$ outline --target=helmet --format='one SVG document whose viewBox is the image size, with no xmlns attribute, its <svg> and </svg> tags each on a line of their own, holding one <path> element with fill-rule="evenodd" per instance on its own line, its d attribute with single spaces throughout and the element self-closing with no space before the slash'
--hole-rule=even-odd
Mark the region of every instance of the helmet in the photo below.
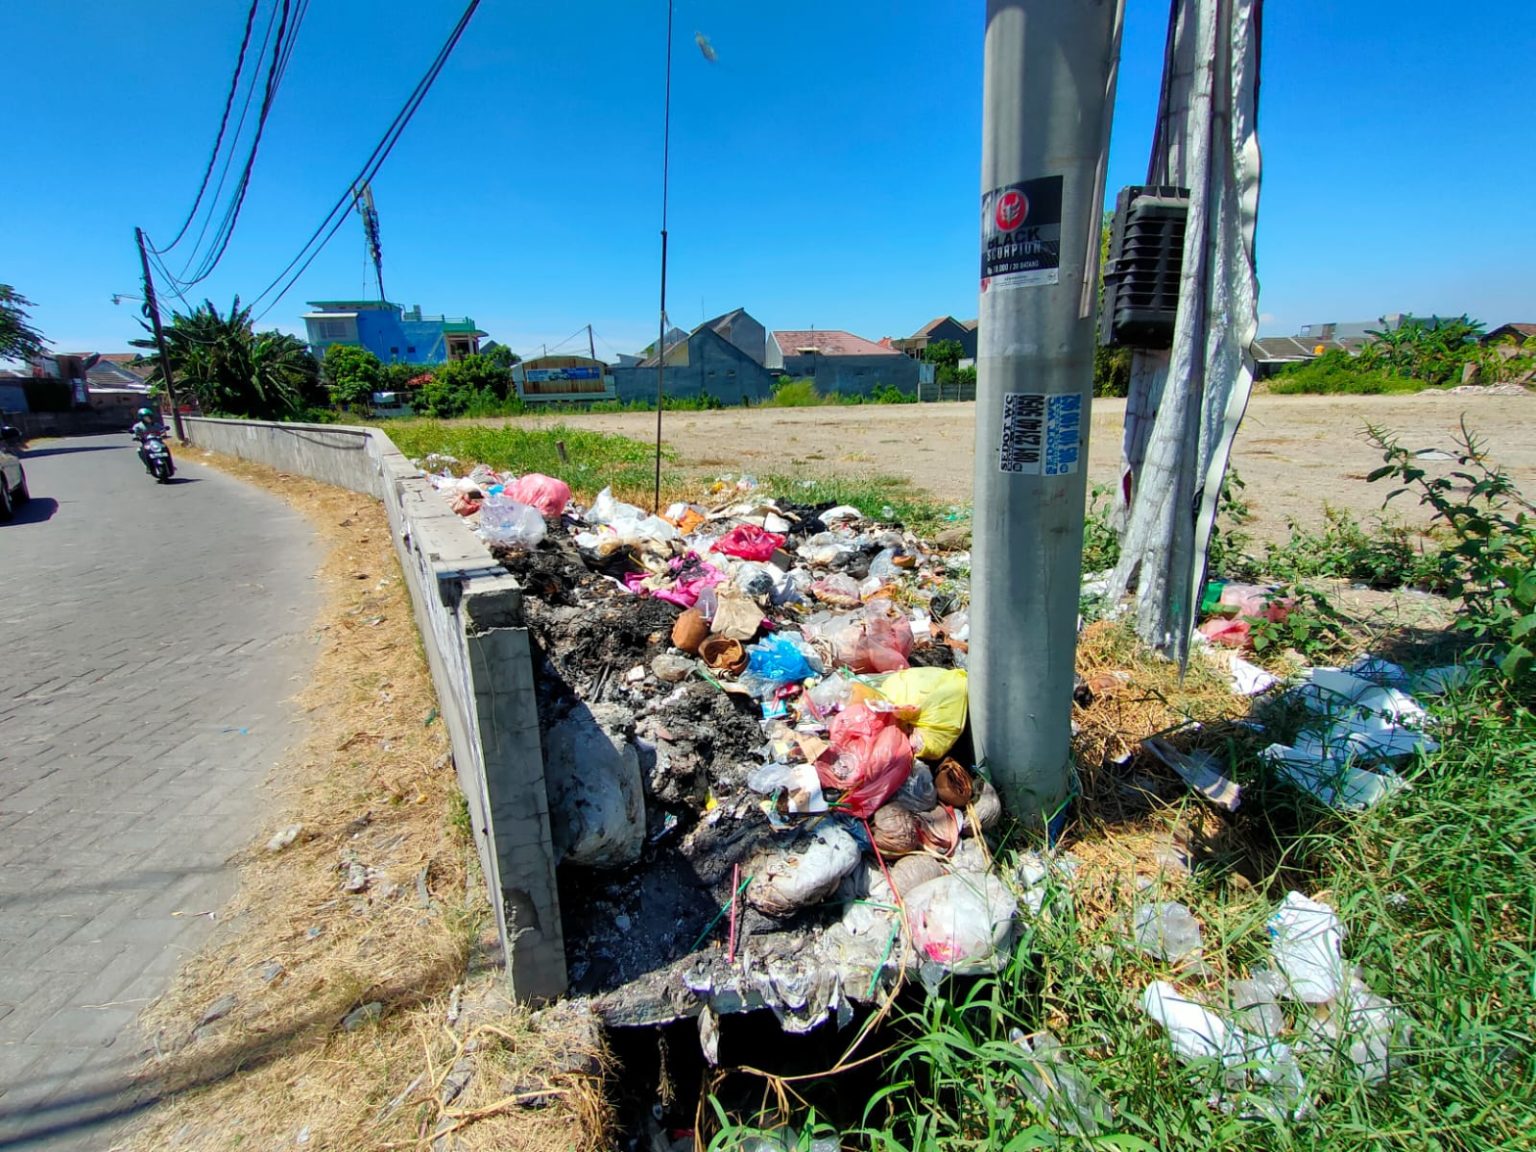
<svg viewBox="0 0 1536 1152">
<path fill-rule="evenodd" d="M 155 413 L 149 408 L 139 408 L 137 415 L 142 419 L 148 420 L 154 418 Z"/>
</svg>

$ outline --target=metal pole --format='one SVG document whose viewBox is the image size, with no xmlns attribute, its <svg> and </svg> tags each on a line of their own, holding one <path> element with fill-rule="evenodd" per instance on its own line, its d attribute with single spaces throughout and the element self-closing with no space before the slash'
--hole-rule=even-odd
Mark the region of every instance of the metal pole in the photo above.
<svg viewBox="0 0 1536 1152">
<path fill-rule="evenodd" d="M 587 326 L 589 339 L 589 358 L 596 361 L 595 350 L 595 345 L 592 327 L 589 322 Z"/>
<path fill-rule="evenodd" d="M 1085 499 L 1101 207 L 1120 13 L 1117 0 L 988 0 L 985 39 L 982 168 L 982 253 L 977 388 L 970 661 L 970 700 L 975 750 L 1014 816 L 1036 827 L 1052 819 L 1070 791 L 1070 731 Z"/>
<path fill-rule="evenodd" d="M 153 281 L 142 229 L 135 227 L 135 236 L 141 262 L 144 285 L 144 309 L 151 323 L 160 363 L 160 368 L 172 410 L 173 424 L 178 442 L 185 443 L 186 438 L 175 390 L 170 360 L 166 347 Z"/>
<path fill-rule="evenodd" d="M 666 304 L 667 251 L 668 241 L 667 218 L 669 171 L 670 111 L 670 92 L 674 4 L 673 0 L 668 0 L 668 10 L 664 110 L 662 207 L 661 226 L 660 301 L 659 334 L 657 345 L 658 376 L 655 457 L 655 482 L 653 498 L 653 513 L 659 514 L 660 500 L 665 361 L 666 350 L 665 341 L 667 321 Z"/>
</svg>

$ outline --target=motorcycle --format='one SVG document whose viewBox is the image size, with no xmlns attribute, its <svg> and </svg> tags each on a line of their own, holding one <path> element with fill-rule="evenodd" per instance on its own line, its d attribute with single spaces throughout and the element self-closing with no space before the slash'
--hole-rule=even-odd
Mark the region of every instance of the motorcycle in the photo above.
<svg viewBox="0 0 1536 1152">
<path fill-rule="evenodd" d="M 175 472 L 174 463 L 169 449 L 160 435 L 155 433 L 149 433 L 142 438 L 141 445 L 151 473 L 159 484 L 167 483 Z"/>
</svg>

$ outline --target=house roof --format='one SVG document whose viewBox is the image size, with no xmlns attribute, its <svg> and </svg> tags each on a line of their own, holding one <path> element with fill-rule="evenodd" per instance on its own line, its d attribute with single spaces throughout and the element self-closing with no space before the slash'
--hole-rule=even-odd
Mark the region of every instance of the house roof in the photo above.
<svg viewBox="0 0 1536 1152">
<path fill-rule="evenodd" d="M 694 329 L 695 332 L 705 328 L 719 332 L 721 328 L 728 327 L 737 319 L 747 315 L 744 307 L 739 307 L 704 322 Z"/>
<path fill-rule="evenodd" d="M 1272 363 L 1308 360 L 1315 358 L 1319 347 L 1326 351 L 1338 350 L 1349 351 L 1363 342 L 1356 340 L 1342 341 L 1337 339 L 1281 336 L 1255 339 L 1250 347 L 1255 361 Z"/>
<path fill-rule="evenodd" d="M 1499 334 L 1517 334 L 1522 337 L 1527 338 L 1536 337 L 1536 323 L 1520 322 L 1510 322 L 1498 326 L 1488 331 L 1485 340 Z"/>
<path fill-rule="evenodd" d="M 914 339 L 932 335 L 934 331 L 947 323 L 964 328 L 963 324 L 952 316 L 947 315 L 934 318 L 917 330 L 913 335 Z"/>
<path fill-rule="evenodd" d="M 871 355 L 898 356 L 902 354 L 894 349 L 841 330 L 778 330 L 771 334 L 784 355 L 793 355 L 811 351 L 822 356 L 858 356 Z"/>
</svg>

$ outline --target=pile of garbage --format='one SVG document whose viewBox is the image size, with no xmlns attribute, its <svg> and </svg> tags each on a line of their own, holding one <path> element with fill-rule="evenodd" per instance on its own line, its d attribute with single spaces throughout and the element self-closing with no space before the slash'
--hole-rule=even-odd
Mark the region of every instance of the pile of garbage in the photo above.
<svg viewBox="0 0 1536 1152">
<path fill-rule="evenodd" d="M 611 1023 L 656 1023 L 692 1014 L 770 1006 L 787 1030 L 805 1030 L 890 986 L 905 969 L 929 975 L 996 969 L 1009 954 L 1018 904 L 993 870 L 985 835 L 1002 816 L 997 790 L 972 767 L 967 726 L 968 553 L 937 549 L 896 526 L 872 522 L 853 506 L 803 506 L 762 496 L 749 481 L 723 487 L 714 504 L 678 503 L 655 515 L 602 491 L 589 507 L 575 506 L 561 481 L 534 475 L 506 479 L 479 467 L 462 479 L 445 470 L 434 481 L 523 584 L 528 628 L 536 642 L 539 706 L 572 990 L 597 996 Z"/>
<path fill-rule="evenodd" d="M 1212 1008 L 1161 979 L 1148 984 L 1141 997 L 1141 1010 L 1164 1029 L 1174 1056 L 1187 1063 L 1214 1059 L 1222 1068 L 1223 1090 L 1214 1102 L 1225 1110 L 1249 1110 L 1274 1117 L 1302 1118 L 1313 1107 L 1304 1070 L 1345 1061 L 1365 1085 L 1379 1085 L 1401 1063 L 1410 1040 L 1411 1022 L 1398 1006 L 1373 992 L 1343 957 L 1344 925 L 1332 907 L 1291 890 L 1267 922 L 1272 964 L 1230 984 L 1230 1008 Z M 1198 955 L 1199 927 L 1183 908 L 1184 917 L 1193 928 L 1194 954 Z M 1166 919 L 1165 910 L 1157 910 L 1156 919 Z"/>
</svg>

